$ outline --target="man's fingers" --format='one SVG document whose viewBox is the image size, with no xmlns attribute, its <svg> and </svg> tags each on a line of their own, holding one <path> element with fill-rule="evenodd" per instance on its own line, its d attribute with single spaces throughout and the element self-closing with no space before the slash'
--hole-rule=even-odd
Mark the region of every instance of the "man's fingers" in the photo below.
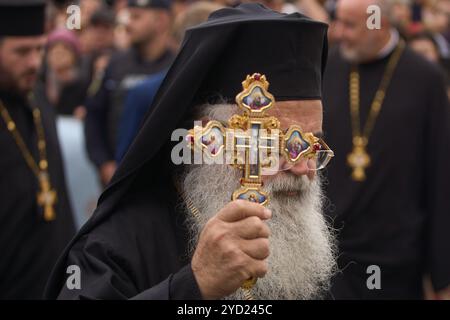
<svg viewBox="0 0 450 320">
<path fill-rule="evenodd" d="M 263 220 L 269 219 L 271 216 L 271 211 L 259 204 L 248 201 L 242 200 L 236 200 L 231 202 L 224 207 L 219 214 L 218 217 L 220 219 L 227 222 L 233 222 L 241 220 L 249 217 L 254 216 L 258 217 Z"/>
<path fill-rule="evenodd" d="M 266 223 L 259 218 L 260 217 L 252 216 L 242 220 L 234 222 L 230 224 L 232 232 L 239 237 L 243 239 L 268 238 L 270 235 L 270 230 Z"/>
<path fill-rule="evenodd" d="M 257 260 L 251 259 L 251 260 L 246 267 L 246 270 L 250 276 L 249 278 L 253 277 L 262 278 L 265 276 L 268 271 L 268 264 L 267 259 L 265 260 Z"/>
<path fill-rule="evenodd" d="M 259 239 L 245 240 L 241 240 L 240 243 L 240 249 L 250 257 L 257 260 L 262 260 L 266 259 L 269 255 L 270 251 L 269 246 L 269 240 L 266 238 L 257 238 Z"/>
</svg>

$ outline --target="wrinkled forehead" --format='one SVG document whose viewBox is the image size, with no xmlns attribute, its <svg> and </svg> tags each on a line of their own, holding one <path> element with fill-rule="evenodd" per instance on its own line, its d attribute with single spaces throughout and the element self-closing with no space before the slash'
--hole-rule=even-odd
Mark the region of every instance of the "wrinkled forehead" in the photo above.
<svg viewBox="0 0 450 320">
<path fill-rule="evenodd" d="M 277 101 L 271 109 L 267 113 L 268 116 L 274 116 L 280 120 L 281 129 L 284 130 L 293 125 L 297 125 L 301 127 L 303 132 L 321 132 L 323 115 L 322 102 L 319 100 L 297 100 L 295 101 Z M 231 116 L 235 114 L 240 114 L 243 112 L 234 104 L 215 104 L 211 105 L 205 105 L 197 106 L 194 110 L 194 120 L 205 120 L 203 121 L 215 120 L 227 123 Z"/>
</svg>

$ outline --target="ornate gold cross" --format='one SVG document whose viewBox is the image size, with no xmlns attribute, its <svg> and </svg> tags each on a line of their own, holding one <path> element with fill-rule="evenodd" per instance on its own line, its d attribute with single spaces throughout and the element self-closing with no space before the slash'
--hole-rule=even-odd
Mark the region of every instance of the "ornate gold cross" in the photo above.
<svg viewBox="0 0 450 320">
<path fill-rule="evenodd" d="M 56 216 L 54 206 L 57 200 L 57 194 L 55 190 L 51 188 L 49 178 L 47 173 L 41 173 L 39 177 L 40 189 L 37 195 L 37 200 L 39 205 L 43 208 L 44 212 L 43 213 L 43 217 L 45 221 L 50 221 L 54 220 Z"/>
<path fill-rule="evenodd" d="M 276 103 L 273 95 L 268 92 L 269 83 L 264 75 L 255 72 L 252 76 L 248 75 L 242 83 L 243 89 L 236 97 L 236 103 L 242 111 L 242 115 L 233 115 L 229 120 L 227 130 L 220 122 L 215 120 L 209 121 L 205 127 L 197 126 L 190 130 L 186 138 L 191 148 L 195 151 L 201 151 L 207 158 L 212 159 L 223 156 L 224 151 L 231 151 L 231 159 L 228 163 L 243 170 L 240 186 L 231 196 L 232 200 L 241 199 L 267 205 L 269 201 L 269 195 L 262 190 L 262 169 L 267 168 L 275 168 L 274 174 L 278 171 L 279 161 L 279 154 L 283 155 L 287 162 L 294 164 L 304 159 L 321 160 L 324 167 L 334 155 L 322 139 L 316 137 L 311 133 L 303 133 L 298 125 L 294 125 L 284 132 L 280 132 L 280 121 L 275 117 L 265 114 Z M 256 283 L 256 278 L 252 278 L 244 282 L 242 288 L 247 291 Z"/>
<path fill-rule="evenodd" d="M 236 97 L 236 103 L 242 111 L 242 115 L 233 115 L 229 120 L 228 130 L 218 121 L 209 121 L 205 127 L 196 126 L 188 132 L 187 139 L 192 149 L 203 152 L 205 156 L 211 159 L 223 156 L 225 149 L 231 150 L 231 159 L 230 164 L 243 170 L 243 175 L 240 181 L 241 186 L 232 195 L 232 200 L 242 199 L 259 203 L 266 206 L 269 201 L 269 195 L 262 190 L 262 168 L 278 168 L 280 153 L 291 165 L 300 162 L 302 158 L 311 159 L 324 151 L 326 164 L 334 154 L 321 139 L 316 137 L 311 133 L 303 133 L 298 125 L 294 125 L 284 132 L 280 132 L 280 121 L 275 117 L 265 114 L 276 103 L 273 95 L 268 92 L 269 83 L 264 75 L 255 72 L 252 76 L 248 75 L 242 83 L 243 89 Z"/>
<path fill-rule="evenodd" d="M 352 179 L 359 182 L 365 180 L 366 176 L 365 172 L 366 168 L 370 166 L 371 160 L 369 155 L 366 150 L 367 143 L 367 139 L 363 137 L 357 136 L 353 138 L 353 148 L 351 153 L 347 157 L 347 161 L 348 165 L 352 168 Z"/>
</svg>

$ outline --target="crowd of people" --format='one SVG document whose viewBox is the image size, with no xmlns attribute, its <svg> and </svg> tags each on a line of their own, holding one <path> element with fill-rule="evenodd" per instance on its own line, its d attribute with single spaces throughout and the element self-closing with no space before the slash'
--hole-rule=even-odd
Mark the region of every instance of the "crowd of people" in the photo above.
<svg viewBox="0 0 450 320">
<path fill-rule="evenodd" d="M 85 126 L 85 139 L 88 155 L 95 167 L 102 187 L 108 183 L 137 132 L 144 114 L 150 107 L 152 98 L 174 58 L 186 29 L 207 19 L 209 13 L 221 7 L 236 5 L 234 1 L 176 1 L 162 0 L 149 7 L 129 6 L 127 0 L 106 1 L 102 0 L 82 0 L 78 1 L 81 17 L 80 29 L 71 30 L 67 29 L 68 14 L 66 9 L 75 2 L 60 0 L 49 3 L 47 24 L 48 42 L 38 90 L 45 101 L 55 107 L 58 114 L 72 116 L 83 121 Z M 450 2 L 446 0 L 390 0 L 389 19 L 412 48 L 448 73 L 450 56 L 449 31 Z M 270 8 L 284 13 L 301 12 L 315 19 L 329 24 L 329 40 L 331 48 L 339 42 L 339 26 L 336 21 L 336 0 L 304 0 L 296 1 L 270 0 L 260 2 Z"/>
<path fill-rule="evenodd" d="M 258 2 L 273 10 L 284 13 L 299 12 L 314 19 L 328 24 L 329 65 L 324 77 L 324 131 L 338 159 L 329 169 L 325 187 L 329 201 L 327 213 L 334 228 L 341 231 L 338 237 L 340 255 L 337 263 L 340 270 L 330 292 L 332 298 L 417 298 L 422 296 L 423 275 L 427 276 L 428 298 L 450 298 L 448 271 L 448 252 L 439 235 L 444 232 L 443 225 L 450 222 L 445 196 L 450 178 L 449 171 L 443 161 L 448 158 L 449 136 L 447 101 L 442 101 L 441 86 L 450 100 L 450 0 L 379 0 L 381 31 L 369 30 L 365 23 L 372 13 L 364 10 L 371 1 L 349 0 L 245 0 L 241 2 Z M 46 42 L 42 65 L 34 89 L 36 103 L 53 109 L 57 115 L 57 126 L 67 181 L 69 198 L 79 227 L 87 220 L 94 210 L 101 191 L 108 185 L 133 142 L 147 113 L 151 111 L 152 101 L 183 44 L 183 37 L 190 28 L 206 21 L 210 13 L 221 8 L 235 6 L 242 1 L 226 0 L 197 1 L 193 0 L 48 0 L 46 10 Z M 382 123 L 372 131 L 364 132 L 366 119 L 377 121 L 372 101 L 383 88 L 377 88 L 388 58 L 396 52 L 397 48 L 405 51 L 392 80 L 393 94 L 389 95 L 389 86 L 382 94 L 388 96 L 377 120 Z M 365 289 L 366 267 L 379 261 L 387 273 L 385 285 L 388 289 L 380 295 Z M 348 153 L 367 150 L 373 157 L 362 168 L 363 176 L 355 177 Z M 348 94 L 355 82 L 347 81 L 353 75 L 360 80 L 361 99 L 352 100 Z M 356 125 L 350 122 L 357 106 L 351 103 L 361 100 L 361 119 Z M 433 216 L 431 230 L 424 231 L 426 220 L 422 213 Z M 75 17 L 80 19 L 78 27 L 68 22 Z M 80 11 L 67 11 L 74 4 Z M 418 161 L 420 152 L 429 157 Z M 438 255 L 447 255 L 443 264 Z M 350 69 L 352 64 L 360 65 L 356 70 Z M 394 109 L 394 105 L 403 103 L 402 108 Z M 358 136 L 363 143 L 357 146 Z M 393 209 L 398 215 L 387 213 Z M 417 151 L 423 145 L 428 149 Z M 431 238 L 421 236 L 428 232 Z"/>
</svg>

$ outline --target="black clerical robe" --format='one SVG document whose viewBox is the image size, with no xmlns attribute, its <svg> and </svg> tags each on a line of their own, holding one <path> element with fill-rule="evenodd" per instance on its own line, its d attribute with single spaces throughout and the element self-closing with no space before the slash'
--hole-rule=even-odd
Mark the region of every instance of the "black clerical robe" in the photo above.
<svg viewBox="0 0 450 320">
<path fill-rule="evenodd" d="M 351 179 L 351 170 L 347 163 L 347 155 L 352 151 L 352 137 L 349 101 L 349 79 L 350 65 L 342 58 L 337 50 L 331 52 L 324 81 L 324 127 L 329 145 L 335 151 L 336 157 L 328 168 L 326 190 L 329 198 L 328 213 L 339 232 L 339 266 L 342 270 L 334 279 L 331 293 L 335 299 L 360 298 L 422 298 L 422 276 L 429 273 L 436 290 L 450 286 L 450 204 L 448 197 L 450 186 L 450 111 L 443 78 L 439 70 L 407 48 L 400 60 L 389 87 L 380 113 L 370 138 L 367 150 L 373 162 L 366 171 L 367 179 L 363 182 L 356 182 Z M 361 93 L 361 122 L 365 123 L 372 100 L 379 85 L 389 57 L 359 66 Z M 366 269 L 372 264 L 380 267 L 381 290 L 369 290 L 366 281 L 374 272 Z"/>
<path fill-rule="evenodd" d="M 36 177 L 26 163 L 22 154 L 11 134 L 7 129 L 3 119 L 0 119 L 0 195 L 1 199 L 0 216 L 0 299 L 42 299 L 45 284 L 58 257 L 75 232 L 71 210 L 66 193 L 64 176 L 54 120 L 53 111 L 47 107 L 39 106 L 45 133 L 49 171 L 52 187 L 57 190 L 56 220 L 47 222 L 42 219 L 42 209 L 38 206 L 36 196 L 39 189 L 39 185 Z M 31 108 L 24 99 L 4 92 L 0 92 L 0 98 L 9 112 L 26 144 L 33 154 L 34 158 L 38 159 L 36 130 L 34 125 Z"/>
<path fill-rule="evenodd" d="M 71 249 L 62 256 L 49 283 L 45 297 L 52 299 L 155 299 L 161 300 L 174 299 L 200 299 L 201 295 L 192 271 L 187 249 L 188 237 L 185 227 L 185 211 L 180 204 L 181 200 L 172 186 L 172 178 L 162 177 L 147 165 L 128 189 L 128 194 L 112 209 L 107 198 L 101 209 L 113 211 L 106 217 L 97 211 L 89 222 L 80 230 L 79 235 L 71 244 Z M 79 289 L 73 289 L 71 275 L 76 273 L 66 272 L 72 264 L 80 268 L 81 284 Z M 162 181 L 169 182 L 155 185 L 154 181 Z"/>
</svg>

